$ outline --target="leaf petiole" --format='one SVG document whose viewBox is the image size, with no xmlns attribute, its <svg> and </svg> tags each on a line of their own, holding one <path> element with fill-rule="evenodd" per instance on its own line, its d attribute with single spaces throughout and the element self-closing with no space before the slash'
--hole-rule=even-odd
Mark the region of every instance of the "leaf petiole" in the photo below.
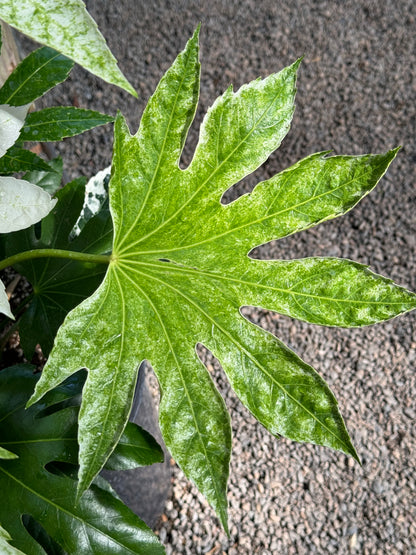
<svg viewBox="0 0 416 555">
<path fill-rule="evenodd" d="M 26 260 L 46 257 L 51 258 L 57 258 L 73 260 L 95 263 L 102 263 L 109 264 L 111 260 L 111 255 L 99 255 L 80 252 L 57 249 L 35 249 L 32 250 L 21 252 L 7 258 L 0 262 L 0 270 L 2 270 L 17 263 L 22 262 Z"/>
</svg>

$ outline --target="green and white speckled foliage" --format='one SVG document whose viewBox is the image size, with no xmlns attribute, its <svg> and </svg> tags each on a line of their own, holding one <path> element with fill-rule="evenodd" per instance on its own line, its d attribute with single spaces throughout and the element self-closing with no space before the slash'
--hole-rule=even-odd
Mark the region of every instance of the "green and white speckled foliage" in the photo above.
<svg viewBox="0 0 416 555">
<path fill-rule="evenodd" d="M 109 49 L 95 22 L 86 10 L 84 2 L 80 0 L 0 0 L 0 18 L 17 29 L 35 40 L 60 52 L 103 80 L 118 86 L 137 97 L 137 93 L 119 69 L 117 61 Z"/>
<path fill-rule="evenodd" d="M 227 525 L 226 489 L 231 445 L 231 430 L 227 409 L 209 374 L 195 352 L 197 343 L 205 345 L 219 360 L 233 388 L 245 406 L 273 434 L 330 447 L 357 457 L 332 393 L 321 377 L 278 339 L 242 317 L 241 306 L 249 305 L 272 310 L 315 324 L 350 327 L 367 325 L 390 318 L 416 307 L 416 296 L 359 264 L 336 258 L 310 258 L 302 260 L 255 260 L 248 256 L 253 247 L 288 235 L 344 213 L 374 188 L 396 154 L 396 150 L 377 155 L 328 157 L 326 153 L 313 154 L 229 204 L 221 204 L 223 192 L 260 166 L 277 147 L 288 132 L 294 109 L 296 74 L 300 61 L 263 80 L 256 80 L 234 93 L 231 87 L 211 106 L 201 127 L 200 138 L 192 162 L 185 170 L 179 169 L 179 158 L 196 108 L 199 91 L 198 35 L 197 31 L 159 84 L 144 113 L 138 132 L 132 137 L 121 114 L 116 121 L 110 199 L 114 230 L 113 254 L 104 280 L 98 290 L 69 314 L 58 333 L 53 350 L 30 403 L 34 402 L 81 367 L 88 368 L 79 421 L 80 465 L 79 494 L 85 490 L 107 460 L 122 433 L 129 414 L 139 363 L 147 358 L 155 369 L 161 388 L 160 423 L 164 439 L 174 458 L 213 506 L 226 529 Z"/>
</svg>

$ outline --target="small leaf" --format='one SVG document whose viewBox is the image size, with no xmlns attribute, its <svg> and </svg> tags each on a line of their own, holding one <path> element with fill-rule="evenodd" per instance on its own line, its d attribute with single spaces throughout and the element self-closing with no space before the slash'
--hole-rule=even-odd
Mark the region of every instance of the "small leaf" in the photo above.
<svg viewBox="0 0 416 555">
<path fill-rule="evenodd" d="M 106 484 L 104 488 L 99 485 L 105 483 L 102 478 L 94 483 L 79 503 L 75 505 L 76 482 L 66 474 L 55 474 L 47 470 L 50 463 L 73 465 L 77 463 L 77 406 L 67 407 L 46 416 L 39 415 L 46 405 L 40 404 L 26 411 L 23 402 L 29 397 L 37 378 L 29 366 L 16 366 L 0 371 L 0 446 L 15 451 L 20 458 L 13 460 L 0 459 L 0 489 L 6 496 L 5 501 L 0 507 L 0 521 L 12 538 L 12 545 L 24 552 L 36 555 L 45 552 L 29 533 L 21 520 L 24 514 L 29 514 L 33 520 L 27 529 L 42 531 L 42 535 L 51 538 L 61 546 L 65 552 L 78 555 L 95 553 L 144 554 L 155 555 L 165 553 L 163 548 L 152 531 L 113 494 Z M 54 402 L 54 392 L 50 392 L 49 402 Z M 62 398 L 62 389 L 55 398 Z"/>
<path fill-rule="evenodd" d="M 114 121 L 114 118 L 91 110 L 87 110 L 74 107 L 53 107 L 30 113 L 25 120 L 24 126 L 19 137 L 19 141 L 56 141 L 79 134 L 98 126 L 109 123 Z"/>
<path fill-rule="evenodd" d="M 19 457 L 15 454 L 7 450 L 2 447 L 0 447 L 0 459 L 15 459 Z"/>
<path fill-rule="evenodd" d="M 27 181 L 10 177 L 4 176 L 0 178 L 0 233 L 6 233 L 19 230 L 24 229 L 39 221 L 44 217 L 52 210 L 56 203 L 56 199 L 51 199 L 50 195 L 39 187 Z"/>
<path fill-rule="evenodd" d="M 29 106 L 14 107 L 6 105 L 0 105 L 0 158 L 5 155 L 9 148 L 19 139 L 20 131 L 23 126 Z"/>
<path fill-rule="evenodd" d="M 19 321 L 19 325 L 21 344 L 27 358 L 30 358 L 39 342 L 46 357 L 52 347 L 56 332 L 68 312 L 82 300 L 92 293 L 101 282 L 105 274 L 105 266 L 92 263 L 49 258 L 25 261 L 15 266 L 16 270 L 28 279 L 34 289 L 31 302 Z M 111 250 L 112 232 L 112 223 L 108 208 L 104 208 L 86 224 L 79 236 L 71 240 L 70 234 L 79 216 L 84 201 L 85 179 L 81 178 L 70 183 L 56 193 L 57 204 L 54 209 L 41 223 L 41 233 L 39 238 L 34 227 L 9 235 L 5 245 L 7 257 L 22 251 L 43 248 L 52 248 L 102 254 Z"/>
<path fill-rule="evenodd" d="M 50 171 L 50 168 L 45 161 L 34 153 L 16 146 L 12 146 L 0 159 L 0 174 L 7 174 L 35 170 Z M 33 181 L 26 176 L 27 180 L 31 182 Z"/>
<path fill-rule="evenodd" d="M 24 178 L 30 182 L 40 187 L 51 195 L 55 195 L 60 188 L 62 183 L 63 169 L 63 163 L 62 158 L 58 157 L 51 160 L 46 164 L 46 168 L 43 170 L 33 170 L 25 174 Z"/>
<path fill-rule="evenodd" d="M 25 0 L 21 2 L 11 4 L 9 0 L 0 0 L 0 18 L 33 39 L 62 53 L 89 71 L 107 82 L 117 85 L 137 98 L 137 94 L 121 72 L 114 57 L 108 47 L 95 22 L 85 9 L 84 1 L 78 0 L 73 0 L 69 3 L 65 0 Z"/>
<path fill-rule="evenodd" d="M 76 223 L 72 232 L 73 237 L 77 236 L 91 217 L 99 213 L 108 198 L 108 188 L 111 172 L 111 165 L 103 170 L 100 171 L 87 182 L 85 190 L 85 195 L 84 204 L 82 208 L 81 213 Z"/>
<path fill-rule="evenodd" d="M 14 317 L 11 311 L 7 294 L 3 283 L 0 279 L 0 313 L 4 314 L 9 317 L 9 318 L 14 319 Z"/>
<path fill-rule="evenodd" d="M 15 69 L 10 75 L 0 90 L 0 103 L 12 106 L 20 106 L 29 104 L 40 97 L 50 89 L 67 78 L 73 66 L 73 62 L 53 49 L 46 47 L 42 47 L 28 55 Z"/>
</svg>

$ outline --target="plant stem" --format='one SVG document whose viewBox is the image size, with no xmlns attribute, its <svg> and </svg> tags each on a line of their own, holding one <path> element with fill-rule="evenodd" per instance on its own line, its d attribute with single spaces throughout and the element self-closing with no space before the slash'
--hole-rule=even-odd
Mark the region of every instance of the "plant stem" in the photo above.
<svg viewBox="0 0 416 555">
<path fill-rule="evenodd" d="M 27 260 L 46 257 L 53 258 L 57 258 L 81 261 L 95 263 L 102 263 L 109 264 L 111 259 L 111 255 L 96 255 L 80 252 L 55 249 L 37 249 L 33 250 L 25 251 L 9 257 L 0 262 L 0 270 L 2 270 L 17 263 Z"/>
</svg>

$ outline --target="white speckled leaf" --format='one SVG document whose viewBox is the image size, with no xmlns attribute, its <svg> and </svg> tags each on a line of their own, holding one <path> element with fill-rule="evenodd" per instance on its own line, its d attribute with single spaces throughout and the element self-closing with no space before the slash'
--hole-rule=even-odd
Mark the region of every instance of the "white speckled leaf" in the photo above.
<svg viewBox="0 0 416 555">
<path fill-rule="evenodd" d="M 244 304 L 264 307 L 316 323 L 342 326 L 361 325 L 383 320 L 415 307 L 415 296 L 353 262 L 334 259 L 311 259 L 291 261 L 260 261 L 246 256 L 253 247 L 345 213 L 375 186 L 395 155 L 395 151 L 375 156 L 326 158 L 323 154 L 313 155 L 264 183 L 229 205 L 220 204 L 224 191 L 253 171 L 278 147 L 288 130 L 293 113 L 297 62 L 281 72 L 243 86 L 236 94 L 230 88 L 210 108 L 201 127 L 200 139 L 191 165 L 182 171 L 178 164 L 186 134 L 196 108 L 199 80 L 198 47 L 196 34 L 159 84 L 144 113 L 138 133 L 132 137 L 121 114 L 116 121 L 110 199 L 114 228 L 113 257 L 104 281 L 97 292 L 70 313 L 58 333 L 54 347 L 31 403 L 81 367 L 89 368 L 80 415 L 80 483 L 83 490 L 105 462 L 120 435 L 128 415 L 139 362 L 148 358 L 157 374 L 161 388 L 160 424 L 164 439 L 174 458 L 214 507 L 226 528 L 226 487 L 231 440 L 229 419 L 221 397 L 195 351 L 198 342 L 206 346 L 220 361 L 238 397 L 269 431 L 299 441 L 306 441 L 338 449 L 357 458 L 331 390 L 314 370 L 272 335 L 247 321 L 239 311 Z"/>
<path fill-rule="evenodd" d="M 0 313 L 5 315 L 12 319 L 14 319 L 14 317 L 11 311 L 5 287 L 2 281 L 0 279 Z"/>
<path fill-rule="evenodd" d="M 0 0 L 0 18 L 15 28 L 39 42 L 53 48 L 67 56 L 86 69 L 104 80 L 120 87 L 137 97 L 137 94 L 118 67 L 117 62 L 108 47 L 94 20 L 88 13 L 82 0 L 26 0 L 20 1 Z"/>
<path fill-rule="evenodd" d="M 41 188 L 25 180 L 7 176 L 0 178 L 0 233 L 6 233 L 19 230 L 24 229 L 39 221 L 49 213 L 53 208 L 57 201 Z"/>
<path fill-rule="evenodd" d="M 20 131 L 23 126 L 29 106 L 9 106 L 5 104 L 0 105 L 0 158 L 5 155 L 8 149 L 16 142 L 20 135 Z"/>
</svg>

